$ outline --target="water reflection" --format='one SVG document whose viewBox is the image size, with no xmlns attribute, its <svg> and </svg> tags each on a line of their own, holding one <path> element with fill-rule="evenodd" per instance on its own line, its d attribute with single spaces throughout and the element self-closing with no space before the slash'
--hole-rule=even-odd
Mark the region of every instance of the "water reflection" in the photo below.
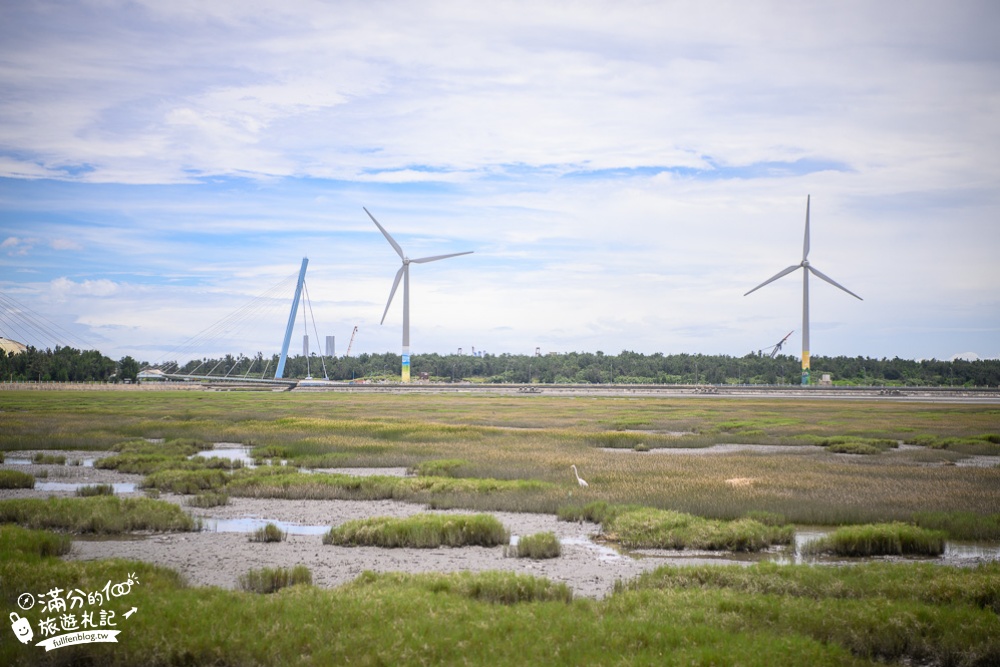
<svg viewBox="0 0 1000 667">
<path fill-rule="evenodd" d="M 303 525 L 296 523 L 245 517 L 232 519 L 223 519 L 207 517 L 199 517 L 203 531 L 230 533 L 249 533 L 264 527 L 269 523 L 273 523 L 281 530 L 291 535 L 322 535 L 330 531 L 330 526 Z"/>
<path fill-rule="evenodd" d="M 36 481 L 34 490 L 56 492 L 75 492 L 82 487 L 95 486 L 95 483 L 71 483 L 40 481 Z M 136 483 L 113 483 L 111 485 L 116 494 L 123 493 L 132 493 L 136 491 Z"/>
</svg>

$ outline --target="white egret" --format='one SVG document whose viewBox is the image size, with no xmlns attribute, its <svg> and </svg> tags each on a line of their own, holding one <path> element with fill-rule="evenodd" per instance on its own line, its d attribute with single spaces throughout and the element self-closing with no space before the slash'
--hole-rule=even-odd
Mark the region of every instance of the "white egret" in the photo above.
<svg viewBox="0 0 1000 667">
<path fill-rule="evenodd" d="M 589 486 L 587 482 L 579 476 L 575 463 L 571 467 L 576 477 L 579 487 L 587 487 Z"/>
</svg>

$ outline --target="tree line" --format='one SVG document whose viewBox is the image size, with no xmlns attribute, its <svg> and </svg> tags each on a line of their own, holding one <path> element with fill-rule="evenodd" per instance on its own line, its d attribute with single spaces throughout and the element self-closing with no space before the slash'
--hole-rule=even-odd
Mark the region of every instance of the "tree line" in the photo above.
<svg viewBox="0 0 1000 667">
<path fill-rule="evenodd" d="M 793 356 L 750 354 L 743 356 L 688 354 L 643 354 L 627 351 L 611 356 L 599 351 L 595 353 L 573 352 L 540 356 L 503 354 L 463 355 L 420 354 L 411 356 L 411 376 L 444 382 L 481 381 L 498 383 L 649 384 L 800 384 L 801 362 Z M 1000 386 L 1000 360 L 916 360 L 840 356 L 834 357 L 813 356 L 811 361 L 813 382 L 828 373 L 835 384 L 847 385 L 924 386 Z M 135 381 L 140 370 L 150 365 L 127 356 L 115 361 L 95 350 L 83 351 L 68 347 L 40 350 L 31 347 L 21 354 L 0 353 L 0 381 Z M 350 357 L 293 356 L 287 359 L 283 377 L 300 379 L 308 377 L 341 381 L 399 381 L 400 354 L 362 354 Z M 234 355 L 163 365 L 169 373 L 236 378 L 274 378 L 279 356 L 259 353 L 254 356 Z"/>
<path fill-rule="evenodd" d="M 411 377 L 418 379 L 425 374 L 431 381 L 483 381 L 496 383 L 655 384 L 801 384 L 801 364 L 797 357 L 754 354 L 743 356 L 688 354 L 643 354 L 625 351 L 617 355 L 574 352 L 539 356 L 502 354 L 462 355 L 417 354 L 411 356 Z M 840 356 L 836 357 L 813 356 L 811 360 L 813 382 L 828 373 L 835 384 L 904 386 L 1000 386 L 1000 360 L 915 360 Z M 315 378 L 342 381 L 399 381 L 401 355 L 390 353 L 373 354 L 364 353 L 351 357 L 294 356 L 286 359 L 285 378 Z M 242 356 L 194 360 L 181 367 L 179 372 L 234 377 L 273 378 L 279 355 L 267 357 L 259 353 L 253 357 Z"/>
</svg>

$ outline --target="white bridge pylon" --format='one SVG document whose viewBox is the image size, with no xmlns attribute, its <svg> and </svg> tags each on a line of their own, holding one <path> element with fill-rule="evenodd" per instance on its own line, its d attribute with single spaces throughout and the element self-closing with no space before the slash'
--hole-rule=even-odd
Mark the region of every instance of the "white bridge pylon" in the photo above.
<svg viewBox="0 0 1000 667">
<path fill-rule="evenodd" d="M 301 266 L 290 312 L 282 345 L 279 361 L 275 375 L 275 379 L 282 379 L 287 358 L 287 355 L 296 318 L 298 308 L 304 284 L 308 261 L 308 257 L 303 257 Z"/>
</svg>

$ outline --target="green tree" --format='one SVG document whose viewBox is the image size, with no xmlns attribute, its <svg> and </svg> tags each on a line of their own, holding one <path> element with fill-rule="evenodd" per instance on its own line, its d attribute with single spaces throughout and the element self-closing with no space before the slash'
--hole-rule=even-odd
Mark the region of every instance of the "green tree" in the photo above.
<svg viewBox="0 0 1000 667">
<path fill-rule="evenodd" d="M 139 362 L 134 359 L 130 356 L 126 355 L 119 360 L 118 365 L 118 377 L 122 380 L 129 380 L 133 382 L 137 381 L 137 376 L 140 369 Z"/>
</svg>

